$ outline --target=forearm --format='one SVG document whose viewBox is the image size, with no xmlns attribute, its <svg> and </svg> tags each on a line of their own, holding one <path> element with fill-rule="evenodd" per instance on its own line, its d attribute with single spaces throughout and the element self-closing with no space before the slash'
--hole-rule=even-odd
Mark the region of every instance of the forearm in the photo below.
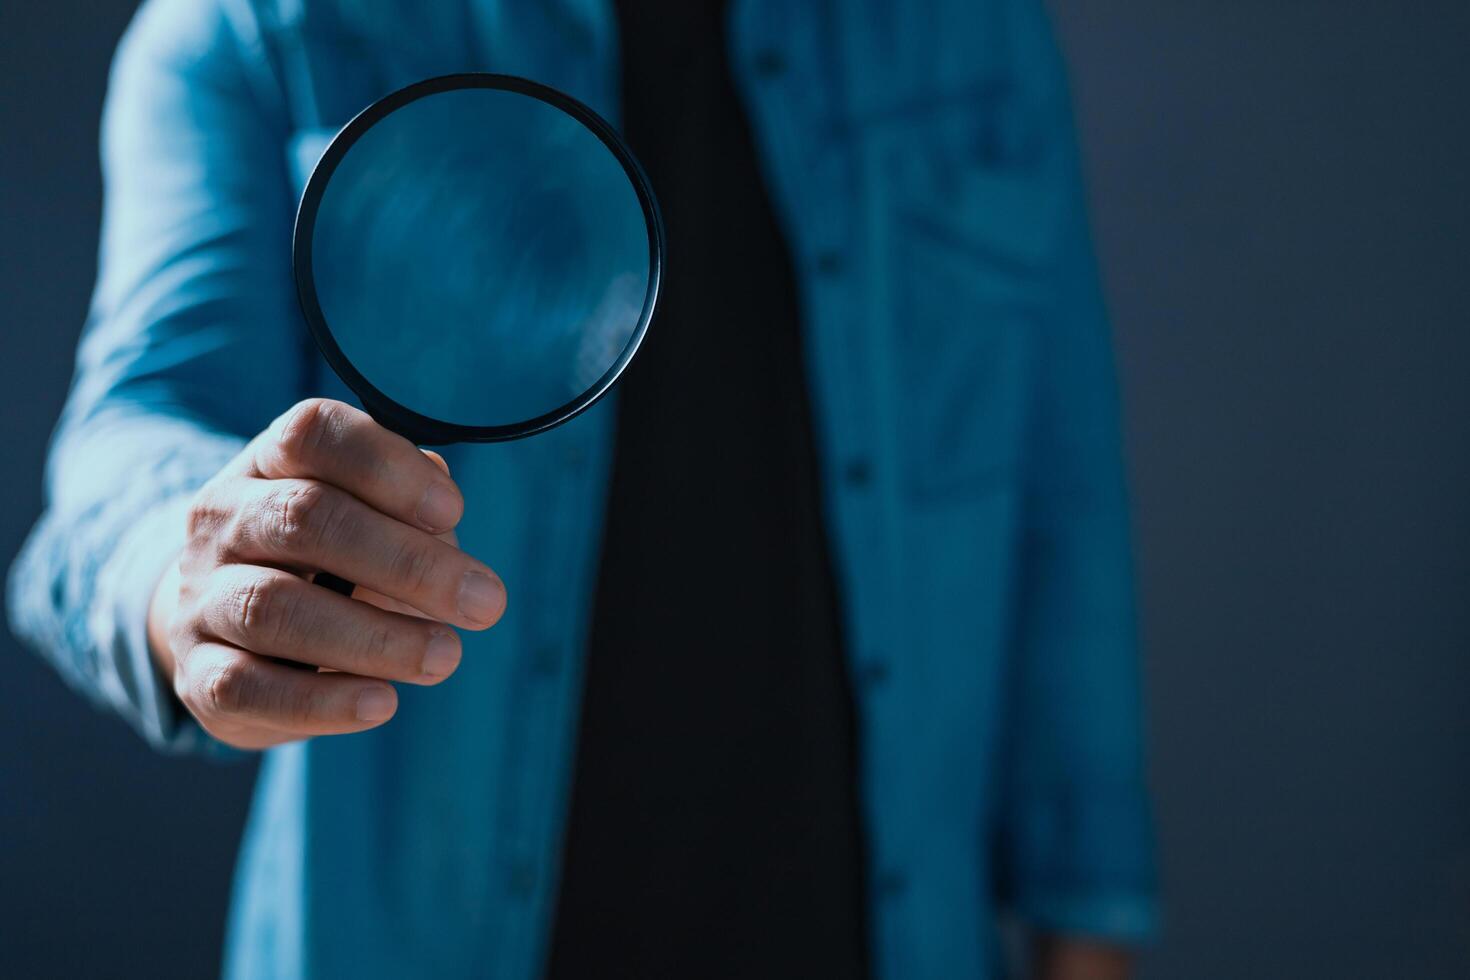
<svg viewBox="0 0 1470 980">
<path fill-rule="evenodd" d="M 181 724 L 169 682 L 173 667 L 157 626 L 169 618 L 150 606 L 183 544 L 188 500 L 272 418 L 304 394 L 310 377 L 288 268 L 294 193 L 281 162 L 286 121 L 273 101 L 261 100 L 230 20 L 220 5 L 157 0 L 144 4 L 119 47 L 102 119 L 104 202 L 98 282 L 68 404 L 48 461 L 46 509 L 11 574 L 9 595 L 13 626 L 75 687 L 122 715 L 156 745 L 178 749 L 199 743 L 199 732 Z"/>
<path fill-rule="evenodd" d="M 105 404 L 79 405 L 75 396 L 53 446 L 48 476 L 47 507 L 11 572 L 8 597 L 14 630 L 53 665 L 71 686 L 128 721 L 156 746 L 175 749 L 191 748 L 197 733 L 177 730 L 166 660 L 160 664 L 149 641 L 148 610 L 158 580 L 174 562 L 183 536 L 183 516 L 188 497 L 241 443 L 176 418 Z"/>
</svg>

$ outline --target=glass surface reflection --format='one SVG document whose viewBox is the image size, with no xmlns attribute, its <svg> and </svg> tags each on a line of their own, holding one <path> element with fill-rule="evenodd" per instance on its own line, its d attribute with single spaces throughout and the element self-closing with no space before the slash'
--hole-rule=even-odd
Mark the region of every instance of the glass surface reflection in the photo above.
<svg viewBox="0 0 1470 980">
<path fill-rule="evenodd" d="M 341 157 L 322 192 L 311 237 L 312 275 L 324 322 L 349 362 L 380 392 L 416 413 L 461 426 L 510 426 L 552 412 L 588 390 L 613 367 L 632 339 L 646 304 L 650 277 L 650 229 L 637 193 L 621 163 L 593 132 L 562 110 L 527 95 L 488 87 L 438 91 L 400 106 L 368 127 Z"/>
</svg>

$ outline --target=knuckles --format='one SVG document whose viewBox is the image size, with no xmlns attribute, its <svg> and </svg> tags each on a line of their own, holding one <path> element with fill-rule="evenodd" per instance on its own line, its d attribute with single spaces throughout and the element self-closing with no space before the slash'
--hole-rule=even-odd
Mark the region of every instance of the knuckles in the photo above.
<svg viewBox="0 0 1470 980">
<path fill-rule="evenodd" d="M 348 517 L 343 494 L 324 484 L 308 480 L 274 480 L 262 494 L 253 490 L 249 481 L 202 489 L 191 504 L 187 516 L 187 546 L 194 554 L 214 555 L 219 562 L 265 552 L 269 555 L 311 555 L 341 534 Z"/>
<path fill-rule="evenodd" d="M 275 449 L 285 463 L 303 465 L 327 452 L 341 440 L 341 433 L 348 423 L 350 409 L 344 403 L 322 398 L 310 398 L 297 403 L 282 416 L 275 440 Z"/>
<path fill-rule="evenodd" d="M 304 481 L 276 481 L 265 493 L 237 509 L 227 524 L 216 533 L 216 550 L 223 560 L 251 557 L 309 557 L 329 550 L 332 544 L 350 533 L 345 498 L 341 493 L 324 484 Z"/>
<path fill-rule="evenodd" d="M 424 547 L 418 542 L 409 540 L 403 543 L 390 558 L 387 565 L 388 578 L 413 597 L 426 593 L 435 578 L 440 559 L 432 549 Z"/>
<path fill-rule="evenodd" d="M 185 682 L 180 693 L 181 700 L 198 718 L 216 723 L 229 720 L 242 721 L 241 716 L 267 715 L 277 723 L 305 725 L 323 712 L 322 697 L 311 688 L 295 691 L 284 688 L 268 679 L 243 656 L 229 659 L 213 666 L 201 676 Z"/>
<path fill-rule="evenodd" d="M 190 670 L 186 664 L 176 673 L 175 690 L 181 702 L 202 722 L 228 717 L 239 713 L 252 702 L 256 683 L 246 662 L 240 659 L 230 659 L 210 665 L 206 670 Z"/>
<path fill-rule="evenodd" d="M 212 480 L 197 491 L 190 503 L 186 516 L 186 539 L 191 542 L 211 538 L 217 534 L 221 528 L 229 524 L 233 516 L 234 508 L 222 498 L 216 481 Z"/>
<path fill-rule="evenodd" d="M 308 552 L 319 548 L 335 526 L 340 512 L 339 497 L 323 484 L 310 482 L 291 483 L 270 492 L 263 504 L 260 516 L 263 531 L 278 549 L 287 553 Z"/>
<path fill-rule="evenodd" d="M 296 689 L 280 685 L 263 674 L 245 655 L 215 662 L 200 670 L 179 669 L 175 676 L 174 689 L 181 703 L 211 735 L 229 744 L 249 748 L 291 740 L 276 737 L 260 738 L 265 731 L 253 718 L 263 716 L 290 727 L 303 728 L 331 716 L 331 697 L 307 685 Z"/>
<path fill-rule="evenodd" d="M 362 661 L 369 665 L 382 665 L 390 663 L 393 659 L 393 653 L 395 646 L 393 632 L 387 628 L 374 627 L 367 631 L 360 645 Z"/>
<path fill-rule="evenodd" d="M 291 583 L 281 577 L 265 575 L 253 577 L 229 590 L 225 600 L 231 617 L 242 636 L 255 638 L 267 643 L 289 642 L 298 627 L 300 598 L 298 591 L 290 587 Z"/>
</svg>

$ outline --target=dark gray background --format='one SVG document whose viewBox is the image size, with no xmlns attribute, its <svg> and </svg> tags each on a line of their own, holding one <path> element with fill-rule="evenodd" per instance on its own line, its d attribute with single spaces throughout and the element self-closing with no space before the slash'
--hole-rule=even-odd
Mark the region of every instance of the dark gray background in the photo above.
<svg viewBox="0 0 1470 980">
<path fill-rule="evenodd" d="M 1073 70 L 1101 258 L 1116 323 L 1137 515 L 1154 766 L 1163 854 L 1167 931 L 1146 964 L 1148 978 L 1455 978 L 1470 976 L 1470 391 L 1470 240 L 1469 4 L 1454 2 L 1191 2 L 1187 0 L 1056 0 L 1054 7 Z M 215 969 L 228 883 L 251 770 L 155 757 L 118 723 L 93 713 L 32 656 L 5 639 L 0 745 L 0 971 L 13 976 L 205 977 Z M 107 61 L 132 4 L 107 0 L 0 4 L 0 317 L 0 421 L 9 453 L 0 483 L 0 556 L 12 554 L 37 511 L 44 442 L 61 403 L 94 269 L 98 190 L 95 132 Z"/>
</svg>

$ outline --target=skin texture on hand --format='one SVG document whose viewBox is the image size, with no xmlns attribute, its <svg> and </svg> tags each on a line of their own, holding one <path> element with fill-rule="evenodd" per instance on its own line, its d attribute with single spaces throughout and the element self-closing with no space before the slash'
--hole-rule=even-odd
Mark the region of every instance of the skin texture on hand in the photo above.
<svg viewBox="0 0 1470 980">
<path fill-rule="evenodd" d="M 455 671 L 463 651 L 456 629 L 483 630 L 497 622 L 507 605 L 504 585 L 491 569 L 457 549 L 452 530 L 463 514 L 463 498 L 442 460 L 377 425 L 365 413 L 339 402 L 315 399 L 294 405 L 195 495 L 190 508 L 185 548 L 156 588 L 147 623 L 153 656 L 183 704 L 214 737 L 239 748 L 257 749 L 303 738 L 368 730 L 389 720 L 398 706 L 392 682 L 435 685 Z M 309 575 L 324 570 L 361 584 L 351 599 L 311 584 Z M 280 658 L 323 669 L 309 672 L 281 664 Z"/>
<path fill-rule="evenodd" d="M 1034 943 L 1032 977 L 1036 980 L 1129 980 L 1133 975 L 1133 955 L 1130 949 L 1093 940 L 1055 935 L 1041 935 Z"/>
</svg>

